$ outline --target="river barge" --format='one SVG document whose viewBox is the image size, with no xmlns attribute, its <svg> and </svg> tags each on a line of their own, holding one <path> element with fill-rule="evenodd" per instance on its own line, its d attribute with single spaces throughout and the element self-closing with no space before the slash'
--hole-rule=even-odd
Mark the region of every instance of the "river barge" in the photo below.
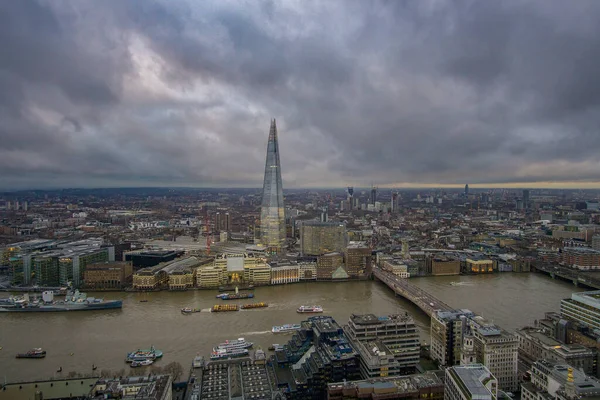
<svg viewBox="0 0 600 400">
<path fill-rule="evenodd" d="M 236 304 L 227 304 L 225 305 L 215 305 L 211 308 L 211 312 L 221 312 L 238 311 L 239 309 L 238 305 Z"/>
<path fill-rule="evenodd" d="M 255 303 L 245 304 L 241 306 L 241 309 L 249 309 L 264 308 L 268 307 L 268 304 L 263 302 L 258 302 L 260 303 Z"/>
</svg>

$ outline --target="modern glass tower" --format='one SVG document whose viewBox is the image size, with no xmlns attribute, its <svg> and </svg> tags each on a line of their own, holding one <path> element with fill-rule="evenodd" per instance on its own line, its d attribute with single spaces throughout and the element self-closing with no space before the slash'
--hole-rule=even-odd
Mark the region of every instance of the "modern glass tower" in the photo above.
<svg viewBox="0 0 600 400">
<path fill-rule="evenodd" d="M 266 161 L 264 178 L 260 228 L 261 230 L 261 243 L 267 248 L 267 252 L 272 253 L 277 253 L 281 252 L 284 246 L 286 237 L 285 218 L 285 214 L 279 152 L 276 123 L 274 118 L 271 123 L 267 149 Z"/>
</svg>

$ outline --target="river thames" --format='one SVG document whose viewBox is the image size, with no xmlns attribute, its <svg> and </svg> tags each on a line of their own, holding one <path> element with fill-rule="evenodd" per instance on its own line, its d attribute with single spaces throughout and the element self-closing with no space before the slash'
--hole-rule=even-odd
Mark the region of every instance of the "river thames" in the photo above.
<svg viewBox="0 0 600 400">
<path fill-rule="evenodd" d="M 41 379 L 65 376 L 71 371 L 91 374 L 93 365 L 97 366 L 97 373 L 104 369 L 116 371 L 127 367 L 124 361 L 126 353 L 153 345 L 164 352 L 164 357 L 156 365 L 165 365 L 173 360 L 181 363 L 186 370 L 196 354 L 208 355 L 213 346 L 227 339 L 243 337 L 266 350 L 273 343 L 284 344 L 290 336 L 271 334 L 271 326 L 299 322 L 308 316 L 295 313 L 299 305 L 321 305 L 324 309 L 324 315 L 332 315 L 340 325 L 346 323 L 351 313 L 374 313 L 378 315 L 407 312 L 413 316 L 420 329 L 423 343 L 429 341 L 429 318 L 411 303 L 394 295 L 390 289 L 378 282 L 303 283 L 256 288 L 254 301 L 269 302 L 269 308 L 226 313 L 202 312 L 183 316 L 179 310 L 184 307 L 199 308 L 207 311 L 213 304 L 228 303 L 215 298 L 217 291 L 160 292 L 147 294 L 118 292 L 101 294 L 106 298 L 123 300 L 123 310 L 57 313 L 0 313 L 0 379 L 9 381 Z M 482 276 L 461 276 L 416 278 L 411 281 L 453 307 L 469 309 L 511 331 L 543 317 L 545 311 L 559 311 L 560 300 L 581 289 L 568 283 L 533 273 L 516 274 L 505 273 Z M 24 352 L 34 347 L 42 347 L 48 352 L 45 359 L 15 359 L 16 353 Z M 240 300 L 238 304 L 251 302 Z M 62 367 L 62 374 L 56 371 Z"/>
</svg>

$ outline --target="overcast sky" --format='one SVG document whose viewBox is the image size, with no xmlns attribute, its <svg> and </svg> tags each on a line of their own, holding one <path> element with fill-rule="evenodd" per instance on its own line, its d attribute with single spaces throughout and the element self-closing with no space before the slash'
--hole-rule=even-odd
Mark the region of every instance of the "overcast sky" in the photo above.
<svg viewBox="0 0 600 400">
<path fill-rule="evenodd" d="M 277 118 L 284 187 L 465 185 L 548 186 L 555 185 L 600 186 L 600 0 L 480 1 L 253 1 L 16 1 L 0 1 L 0 188 L 159 186 L 261 186 L 270 118 Z"/>
</svg>

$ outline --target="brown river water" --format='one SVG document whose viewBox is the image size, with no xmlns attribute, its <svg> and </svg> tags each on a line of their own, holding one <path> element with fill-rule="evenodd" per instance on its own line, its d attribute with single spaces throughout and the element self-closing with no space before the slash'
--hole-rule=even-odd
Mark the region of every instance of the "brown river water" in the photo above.
<svg viewBox="0 0 600 400">
<path fill-rule="evenodd" d="M 308 316 L 296 313 L 299 305 L 322 305 L 325 315 L 332 315 L 339 324 L 346 324 L 351 313 L 365 313 L 386 314 L 407 312 L 413 316 L 421 331 L 422 342 L 429 341 L 429 318 L 411 303 L 394 295 L 392 291 L 377 281 L 330 283 L 302 283 L 256 288 L 254 299 L 224 302 L 214 297 L 219 293 L 215 290 L 178 292 L 136 293 L 115 292 L 98 295 L 110 299 L 123 299 L 123 310 L 52 313 L 0 313 L 0 380 L 9 382 L 67 376 L 68 372 L 92 373 L 92 365 L 97 366 L 97 373 L 104 369 L 116 371 L 127 367 L 124 361 L 127 352 L 153 345 L 164 352 L 164 357 L 156 365 L 164 365 L 175 360 L 187 369 L 197 354 L 208 355 L 213 346 L 226 340 L 243 337 L 266 350 L 273 343 L 284 344 L 290 335 L 275 335 L 271 333 L 272 326 L 299 322 Z M 534 273 L 520 274 L 505 273 L 486 276 L 459 276 L 414 278 L 411 282 L 432 293 L 441 300 L 456 308 L 468 308 L 507 329 L 512 330 L 541 318 L 546 311 L 558 311 L 561 299 L 581 290 L 568 283 Z M 255 302 L 269 302 L 269 308 L 223 313 L 205 312 L 214 304 Z M 24 352 L 34 347 L 43 347 L 47 352 L 46 359 L 15 359 L 16 353 Z M 182 307 L 201 308 L 203 312 L 183 316 L 180 311 Z"/>
</svg>

